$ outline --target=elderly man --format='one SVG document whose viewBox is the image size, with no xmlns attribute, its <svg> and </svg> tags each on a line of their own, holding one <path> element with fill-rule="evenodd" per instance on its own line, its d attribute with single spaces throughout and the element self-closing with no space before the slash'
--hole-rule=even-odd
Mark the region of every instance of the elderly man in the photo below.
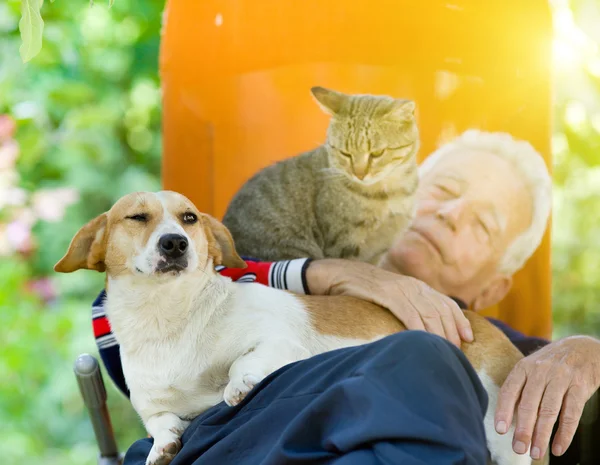
<svg viewBox="0 0 600 465">
<path fill-rule="evenodd" d="M 316 294 L 345 294 L 371 300 L 389 309 L 411 329 L 421 329 L 443 336 L 455 344 L 473 339 L 468 322 L 448 295 L 463 308 L 481 309 L 499 302 L 511 288 L 511 277 L 536 250 L 545 230 L 550 208 L 550 179 L 542 159 L 528 143 L 515 141 L 510 136 L 469 131 L 428 158 L 421 168 L 417 216 L 410 230 L 394 245 L 381 263 L 382 269 L 361 263 L 338 260 L 300 260 L 271 264 L 249 262 L 250 271 L 221 270 L 234 278 L 254 276 L 265 284 Z M 410 463 L 454 463 L 451 454 L 468 463 L 479 463 L 481 431 L 479 424 L 485 407 L 479 383 L 467 388 L 449 380 L 447 370 L 462 374 L 463 379 L 474 378 L 458 354 L 435 342 L 400 334 L 393 343 L 384 341 L 320 356 L 282 369 L 255 390 L 240 412 L 218 405 L 192 424 L 182 452 L 190 463 L 243 463 L 232 459 L 231 443 L 249 454 L 258 438 L 253 436 L 259 428 L 262 454 L 266 443 L 275 463 L 291 462 L 290 444 L 325 453 L 313 455 L 315 464 L 323 457 L 338 457 L 341 463 L 377 463 L 368 460 L 381 454 Z M 518 411 L 517 428 L 512 446 L 517 453 L 525 453 L 530 447 L 533 458 L 545 455 L 552 429 L 561 411 L 559 428 L 553 443 L 553 453 L 560 456 L 569 446 L 580 418 L 584 403 L 600 385 L 600 341 L 584 337 L 571 337 L 545 346 L 518 364 L 503 387 L 496 417 L 496 430 L 505 433 L 515 407 Z M 448 436 L 451 425 L 419 409 L 428 404 L 444 409 L 447 417 L 460 417 L 464 434 L 441 437 L 424 428 L 425 433 L 414 433 L 414 439 L 429 442 L 428 449 L 406 444 L 406 430 L 384 429 L 386 409 L 401 416 L 408 414 L 397 404 L 378 405 L 390 384 L 398 384 L 407 402 L 418 406 L 411 413 L 414 427 L 436 420 Z M 103 317 L 101 294 L 95 305 L 95 330 L 102 357 L 113 379 L 124 389 L 117 346 Z M 397 360 L 398 368 L 414 377 L 407 385 L 406 376 L 387 377 L 377 366 L 389 366 L 390 358 L 408 350 L 421 355 L 421 361 Z M 496 322 L 525 354 L 545 343 L 523 337 Z M 361 401 L 370 405 L 361 431 L 345 431 L 339 425 L 363 418 L 352 416 Z M 379 389 L 347 387 L 352 373 L 363 370 Z M 126 463 L 138 463 L 150 449 L 147 442 L 137 442 L 128 455 Z M 320 422 L 312 439 L 296 430 L 298 419 Z M 300 402 L 307 394 L 297 391 L 300 380 L 322 394 L 308 404 Z M 270 408 L 274 431 L 248 412 Z M 425 364 L 447 383 L 442 391 L 420 369 Z M 354 462 L 356 451 L 368 444 L 374 454 Z M 454 410 L 449 396 L 464 398 L 464 410 Z M 285 414 L 276 408 L 286 399 L 294 398 L 294 404 L 285 403 Z M 328 396 L 337 386 L 343 389 L 334 397 Z M 268 408 L 264 401 L 265 395 L 274 401 Z M 323 368 L 328 374 L 326 383 L 321 377 Z M 415 393 L 410 388 L 426 382 Z M 331 410 L 333 399 L 341 405 Z M 314 463 L 301 454 L 306 463 Z M 348 364 L 349 371 L 339 370 Z"/>
</svg>

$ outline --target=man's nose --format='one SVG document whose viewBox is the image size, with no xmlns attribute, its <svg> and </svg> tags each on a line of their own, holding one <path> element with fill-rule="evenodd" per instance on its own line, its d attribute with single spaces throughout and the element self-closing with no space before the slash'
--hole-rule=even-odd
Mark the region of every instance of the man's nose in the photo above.
<svg viewBox="0 0 600 465">
<path fill-rule="evenodd" d="M 160 252 L 165 256 L 171 258 L 178 258 L 184 255 L 186 251 L 188 246 L 188 242 L 186 238 L 182 235 L 178 234 L 166 234 L 161 236 L 159 240 L 158 245 Z"/>
<path fill-rule="evenodd" d="M 466 204 L 464 200 L 460 198 L 458 198 L 443 203 L 437 211 L 436 214 L 437 217 L 447 223 L 450 228 L 454 231 L 456 231 L 461 221 L 464 216 Z"/>
</svg>

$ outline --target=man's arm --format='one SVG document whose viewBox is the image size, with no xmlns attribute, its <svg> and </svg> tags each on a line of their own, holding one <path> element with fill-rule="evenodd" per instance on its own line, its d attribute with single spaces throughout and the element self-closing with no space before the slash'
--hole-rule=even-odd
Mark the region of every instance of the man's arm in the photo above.
<svg viewBox="0 0 600 465">
<path fill-rule="evenodd" d="M 520 361 L 511 372 L 501 390 L 495 418 L 496 430 L 501 434 L 505 434 L 513 418 L 513 411 L 517 410 L 517 426 L 513 442 L 514 452 L 525 453 L 531 445 L 531 456 L 535 459 L 543 457 L 547 449 L 552 431 L 558 418 L 559 425 L 552 444 L 552 454 L 561 456 L 569 446 L 580 422 L 585 404 L 600 387 L 600 341 L 586 336 L 572 336 L 549 344 Z"/>
<path fill-rule="evenodd" d="M 94 335 L 99 354 L 108 374 L 118 388 L 129 398 L 129 392 L 124 379 L 120 357 L 119 346 L 111 330 L 104 308 L 104 301 L 106 297 L 106 293 L 103 289 L 95 300 L 92 306 L 92 323 Z"/>
<path fill-rule="evenodd" d="M 409 330 L 421 330 L 436 334 L 448 340 L 460 348 L 461 340 L 468 342 L 473 340 L 472 330 L 468 320 L 455 301 L 431 288 L 420 280 L 388 271 L 363 262 L 334 259 L 313 260 L 306 270 L 306 281 L 309 292 L 316 295 L 344 295 L 356 297 L 379 305 L 390 310 Z"/>
<path fill-rule="evenodd" d="M 223 266 L 218 266 L 215 268 L 221 275 L 229 277 L 234 281 L 239 282 L 256 282 L 271 287 L 284 290 L 288 290 L 300 294 L 308 294 L 308 289 L 306 279 L 306 270 L 312 260 L 308 258 L 304 258 L 271 262 L 262 262 L 254 259 L 243 257 L 247 265 L 247 268 L 241 269 L 227 268 Z"/>
</svg>

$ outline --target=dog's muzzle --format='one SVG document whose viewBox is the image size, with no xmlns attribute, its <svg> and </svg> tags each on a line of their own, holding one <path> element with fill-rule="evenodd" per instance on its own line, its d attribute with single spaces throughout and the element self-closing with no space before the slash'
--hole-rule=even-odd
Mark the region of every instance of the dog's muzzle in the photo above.
<svg viewBox="0 0 600 465">
<path fill-rule="evenodd" d="M 179 234 L 166 234 L 161 236 L 158 242 L 158 248 L 161 258 L 155 270 L 162 273 L 173 271 L 182 271 L 186 269 L 188 265 L 186 254 L 189 244 L 187 238 Z"/>
</svg>

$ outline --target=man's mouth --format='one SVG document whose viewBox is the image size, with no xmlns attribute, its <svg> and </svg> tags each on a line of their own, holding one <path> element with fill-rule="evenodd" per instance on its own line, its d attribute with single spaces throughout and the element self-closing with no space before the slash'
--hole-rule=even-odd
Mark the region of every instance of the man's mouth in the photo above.
<svg viewBox="0 0 600 465">
<path fill-rule="evenodd" d="M 425 240 L 425 242 L 429 245 L 443 258 L 443 255 L 441 250 L 437 242 L 432 236 L 429 232 L 418 229 L 413 229 L 414 232 L 418 234 L 421 238 Z"/>
</svg>

